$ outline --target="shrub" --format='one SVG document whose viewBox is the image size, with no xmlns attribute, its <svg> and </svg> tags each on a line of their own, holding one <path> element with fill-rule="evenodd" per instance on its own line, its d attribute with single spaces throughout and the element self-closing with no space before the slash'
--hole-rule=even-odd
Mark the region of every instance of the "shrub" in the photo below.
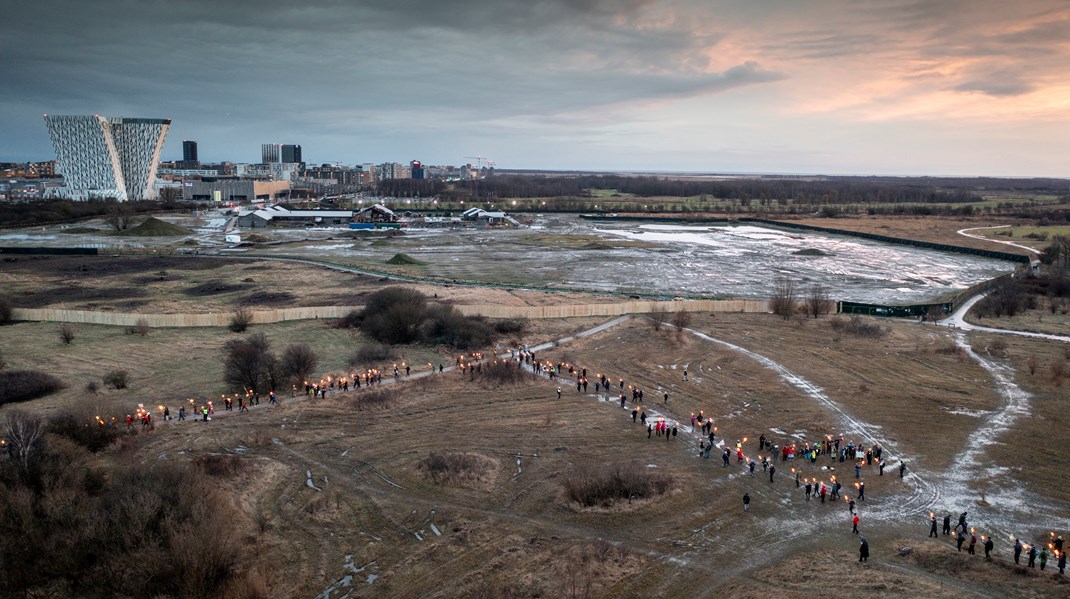
<svg viewBox="0 0 1070 599">
<path fill-rule="evenodd" d="M 309 345 L 305 343 L 294 343 L 287 346 L 283 352 L 281 368 L 283 376 L 297 382 L 307 380 L 314 371 L 318 362 L 318 357 Z"/>
<path fill-rule="evenodd" d="M 477 377 L 494 387 L 503 386 L 520 386 L 532 384 L 537 377 L 530 369 L 514 360 L 492 360 L 492 361 L 476 365 L 472 373 L 473 378 Z"/>
<path fill-rule="evenodd" d="M 380 343 L 373 342 L 360 345 L 348 360 L 349 366 L 366 366 L 378 363 L 396 356 L 391 347 Z"/>
<path fill-rule="evenodd" d="M 74 340 L 75 336 L 75 332 L 73 328 L 70 324 L 64 323 L 59 328 L 59 334 L 61 341 L 65 344 L 70 344 Z"/>
<path fill-rule="evenodd" d="M 442 451 L 440 452 L 432 452 L 418 463 L 418 468 L 436 484 L 447 484 L 462 483 L 477 481 L 484 478 L 494 466 L 494 462 L 485 456 L 477 454 Z"/>
<path fill-rule="evenodd" d="M 96 381 L 89 381 L 84 388 L 87 393 L 96 394 L 98 393 L 99 389 L 98 385 Z"/>
<path fill-rule="evenodd" d="M 384 407 L 392 403 L 402 395 L 396 386 L 385 388 L 377 386 L 373 389 L 367 389 L 356 394 L 348 401 L 352 408 L 361 409 L 375 407 Z"/>
<path fill-rule="evenodd" d="M 8 370 L 0 372 L 0 405 L 27 401 L 39 398 L 64 388 L 65 386 L 59 378 L 44 372 L 29 370 Z"/>
<path fill-rule="evenodd" d="M 464 350 L 487 346 L 494 340 L 494 331 L 485 318 L 480 316 L 464 316 L 452 306 L 446 305 L 435 305 L 427 310 L 426 318 L 420 330 L 421 338 L 428 343 L 442 344 Z"/>
<path fill-rule="evenodd" d="M 609 506 L 618 500 L 624 499 L 628 500 L 652 497 L 666 493 L 672 486 L 671 477 L 653 472 L 633 460 L 627 463 L 596 464 L 590 463 L 577 466 L 563 481 L 567 498 L 586 507 L 598 505 Z"/>
<path fill-rule="evenodd" d="M 8 298 L 0 296 L 0 325 L 8 324 L 12 322 L 13 316 L 13 308 Z"/>
<path fill-rule="evenodd" d="M 770 311 L 786 320 L 790 320 L 794 315 L 797 308 L 798 298 L 797 287 L 795 281 L 785 276 L 777 276 L 774 282 L 774 290 L 773 295 L 769 301 L 769 307 Z"/>
<path fill-rule="evenodd" d="M 879 338 L 884 336 L 889 331 L 875 322 L 869 322 L 856 315 L 846 320 L 839 318 L 834 318 L 829 322 L 834 331 L 841 332 L 859 337 L 868 338 Z"/>
<path fill-rule="evenodd" d="M 124 370 L 113 370 L 104 375 L 102 379 L 105 384 L 117 390 L 126 389 L 129 383 L 129 373 Z"/>
<path fill-rule="evenodd" d="M 193 464 L 208 475 L 216 477 L 229 477 L 242 471 L 245 465 L 240 456 L 236 455 L 203 455 L 193 459 Z"/>
<path fill-rule="evenodd" d="M 142 318 L 137 320 L 136 324 L 132 327 L 128 327 L 124 330 L 127 335 L 138 335 L 144 337 L 148 335 L 150 330 L 148 319 Z"/>
<path fill-rule="evenodd" d="M 653 329 L 656 331 L 660 331 L 668 319 L 669 312 L 663 307 L 659 306 L 647 315 L 651 321 Z"/>
<path fill-rule="evenodd" d="M 361 317 L 361 329 L 371 337 L 381 342 L 395 344 L 412 342 L 419 338 L 419 328 L 424 319 L 427 308 L 426 297 L 413 289 L 398 287 L 389 287 L 368 295 Z"/>
<path fill-rule="evenodd" d="M 67 439 L 93 453 L 99 452 L 110 446 L 123 434 L 123 430 L 116 420 L 98 419 L 86 411 L 66 411 L 52 418 L 48 423 L 48 432 Z"/>
<path fill-rule="evenodd" d="M 682 310 L 681 310 L 674 313 L 671 318 L 671 324 L 676 328 L 678 332 L 681 332 L 691 324 L 691 314 Z"/>
<path fill-rule="evenodd" d="M 523 318 L 515 318 L 511 319 L 501 319 L 494 322 L 493 325 L 495 332 L 505 335 L 515 335 L 520 336 L 525 333 L 529 325 L 528 319 Z"/>
<path fill-rule="evenodd" d="M 253 318 L 253 314 L 251 310 L 245 307 L 241 307 L 236 310 L 229 323 L 228 328 L 231 332 L 240 333 L 246 331 Z"/>
<path fill-rule="evenodd" d="M 224 379 L 232 388 L 244 390 L 267 391 L 271 383 L 280 384 L 281 369 L 277 369 L 279 362 L 270 351 L 270 345 L 265 335 L 260 332 L 243 339 L 229 341 L 224 344 L 223 351 Z"/>
<path fill-rule="evenodd" d="M 334 326 L 341 329 L 347 329 L 360 328 L 363 319 L 360 311 L 356 310 L 352 310 L 341 318 L 337 320 Z"/>
</svg>

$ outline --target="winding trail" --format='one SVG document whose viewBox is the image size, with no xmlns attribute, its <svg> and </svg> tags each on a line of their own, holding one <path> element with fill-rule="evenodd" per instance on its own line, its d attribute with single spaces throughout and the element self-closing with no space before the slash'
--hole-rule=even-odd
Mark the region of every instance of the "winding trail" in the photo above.
<svg viewBox="0 0 1070 599">
<path fill-rule="evenodd" d="M 970 323 L 965 320 L 965 316 L 972 307 L 979 301 L 984 298 L 986 294 L 978 294 L 962 304 L 956 311 L 946 318 L 937 321 L 938 325 L 950 326 L 965 331 L 974 331 L 999 334 L 1005 334 L 1064 342 L 1070 343 L 1070 336 L 1066 336 L 1051 334 L 986 327 Z"/>
<path fill-rule="evenodd" d="M 1042 252 L 1033 248 L 1009 241 L 996 240 L 979 235 L 971 234 L 970 231 L 987 230 L 1011 227 L 1013 225 L 994 225 L 996 226 L 977 227 L 967 228 L 956 231 L 959 234 L 974 239 L 1007 245 L 1030 252 L 1039 256 Z"/>
</svg>

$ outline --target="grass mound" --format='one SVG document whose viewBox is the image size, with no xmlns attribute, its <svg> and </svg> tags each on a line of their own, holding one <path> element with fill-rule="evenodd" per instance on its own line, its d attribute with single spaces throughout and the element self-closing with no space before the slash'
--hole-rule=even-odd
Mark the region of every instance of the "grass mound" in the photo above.
<svg viewBox="0 0 1070 599">
<path fill-rule="evenodd" d="M 147 237 L 164 236 L 179 236 L 188 235 L 192 233 L 189 229 L 168 223 L 154 217 L 150 217 L 138 225 L 120 233 L 120 235 L 127 236 Z"/>
<path fill-rule="evenodd" d="M 424 263 L 403 253 L 397 253 L 390 259 L 386 261 L 387 264 L 396 265 L 422 265 Z"/>
<path fill-rule="evenodd" d="M 815 248 L 805 248 L 793 252 L 792 251 L 793 255 L 808 256 L 812 256 L 825 257 L 832 256 L 834 255 L 830 252 Z"/>
</svg>

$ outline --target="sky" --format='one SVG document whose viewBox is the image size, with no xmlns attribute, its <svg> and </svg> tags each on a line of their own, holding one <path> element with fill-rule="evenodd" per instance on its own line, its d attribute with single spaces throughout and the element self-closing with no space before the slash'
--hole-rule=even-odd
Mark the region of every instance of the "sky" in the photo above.
<svg viewBox="0 0 1070 599">
<path fill-rule="evenodd" d="M 197 140 L 201 161 L 259 162 L 261 143 L 299 143 L 306 162 L 347 164 L 419 160 L 427 164 L 461 164 L 486 156 L 500 168 L 711 172 L 1070 177 L 1070 0 L 426 0 L 29 0 L 8 3 L 0 33 L 0 162 L 54 159 L 42 113 L 172 118 L 162 159 L 181 159 L 182 139 Z"/>
</svg>

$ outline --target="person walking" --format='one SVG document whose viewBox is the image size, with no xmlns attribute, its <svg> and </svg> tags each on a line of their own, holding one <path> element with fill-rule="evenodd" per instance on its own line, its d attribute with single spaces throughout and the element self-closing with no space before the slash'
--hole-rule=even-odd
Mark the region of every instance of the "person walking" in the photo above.
<svg viewBox="0 0 1070 599">
<path fill-rule="evenodd" d="M 1038 553 L 1035 545 L 1029 547 L 1028 558 L 1028 568 L 1036 568 L 1035 564 L 1036 558 Z"/>
<path fill-rule="evenodd" d="M 956 537 L 956 543 L 957 549 L 960 553 L 962 550 L 962 546 L 965 541 L 965 535 L 959 533 L 957 529 L 954 534 Z"/>
<path fill-rule="evenodd" d="M 749 505 L 751 500 L 749 494 L 745 493 L 743 497 L 743 508 L 744 512 L 748 512 L 749 510 Z"/>
<path fill-rule="evenodd" d="M 905 462 L 900 462 L 899 469 L 899 476 L 901 479 L 904 478 L 904 474 L 906 469 L 906 465 Z"/>
<path fill-rule="evenodd" d="M 855 514 L 852 519 L 852 526 L 853 524 L 852 531 L 853 533 L 858 534 L 858 525 L 860 521 L 859 515 Z"/>
<path fill-rule="evenodd" d="M 855 513 L 856 503 L 854 499 L 850 499 L 848 505 L 849 509 L 849 513 L 853 514 Z"/>
<path fill-rule="evenodd" d="M 1060 575 L 1063 575 L 1065 570 L 1066 564 L 1066 555 L 1065 551 L 1059 551 L 1058 554 L 1058 563 L 1057 563 Z"/>
<path fill-rule="evenodd" d="M 931 519 L 930 517 L 931 525 L 930 530 L 929 537 L 938 537 L 937 528 L 937 522 L 935 514 L 931 514 Z"/>
<path fill-rule="evenodd" d="M 865 537 L 859 536 L 860 544 L 860 553 L 859 562 L 868 562 L 869 552 L 869 547 L 868 542 Z"/>
<path fill-rule="evenodd" d="M 971 555 L 975 555 L 975 548 L 977 541 L 976 535 L 971 531 L 970 540 L 967 551 Z"/>
<path fill-rule="evenodd" d="M 991 561 L 991 552 L 994 546 L 991 536 L 985 538 L 983 536 L 984 542 L 983 546 L 985 551 L 985 557 L 987 561 Z"/>
<path fill-rule="evenodd" d="M 950 535 L 951 530 L 950 527 L 951 515 L 947 514 L 943 520 L 943 533 L 945 536 Z"/>
<path fill-rule="evenodd" d="M 806 501 L 809 502 L 811 498 L 812 486 L 811 484 L 808 480 L 805 485 L 805 491 Z"/>
<path fill-rule="evenodd" d="M 1014 560 L 1016 564 L 1020 564 L 1020 557 L 1023 550 L 1023 546 L 1020 540 L 1016 537 L 1014 547 Z"/>
<path fill-rule="evenodd" d="M 1048 553 L 1046 548 L 1042 548 L 1040 552 L 1039 558 L 1040 564 L 1040 569 L 1042 572 L 1045 568 L 1048 560 Z"/>
<path fill-rule="evenodd" d="M 860 482 L 858 486 L 858 501 L 865 501 L 865 482 Z"/>
<path fill-rule="evenodd" d="M 775 465 L 771 465 L 769 469 L 769 477 L 770 483 L 774 482 L 774 475 L 776 471 L 776 469 Z"/>
</svg>

